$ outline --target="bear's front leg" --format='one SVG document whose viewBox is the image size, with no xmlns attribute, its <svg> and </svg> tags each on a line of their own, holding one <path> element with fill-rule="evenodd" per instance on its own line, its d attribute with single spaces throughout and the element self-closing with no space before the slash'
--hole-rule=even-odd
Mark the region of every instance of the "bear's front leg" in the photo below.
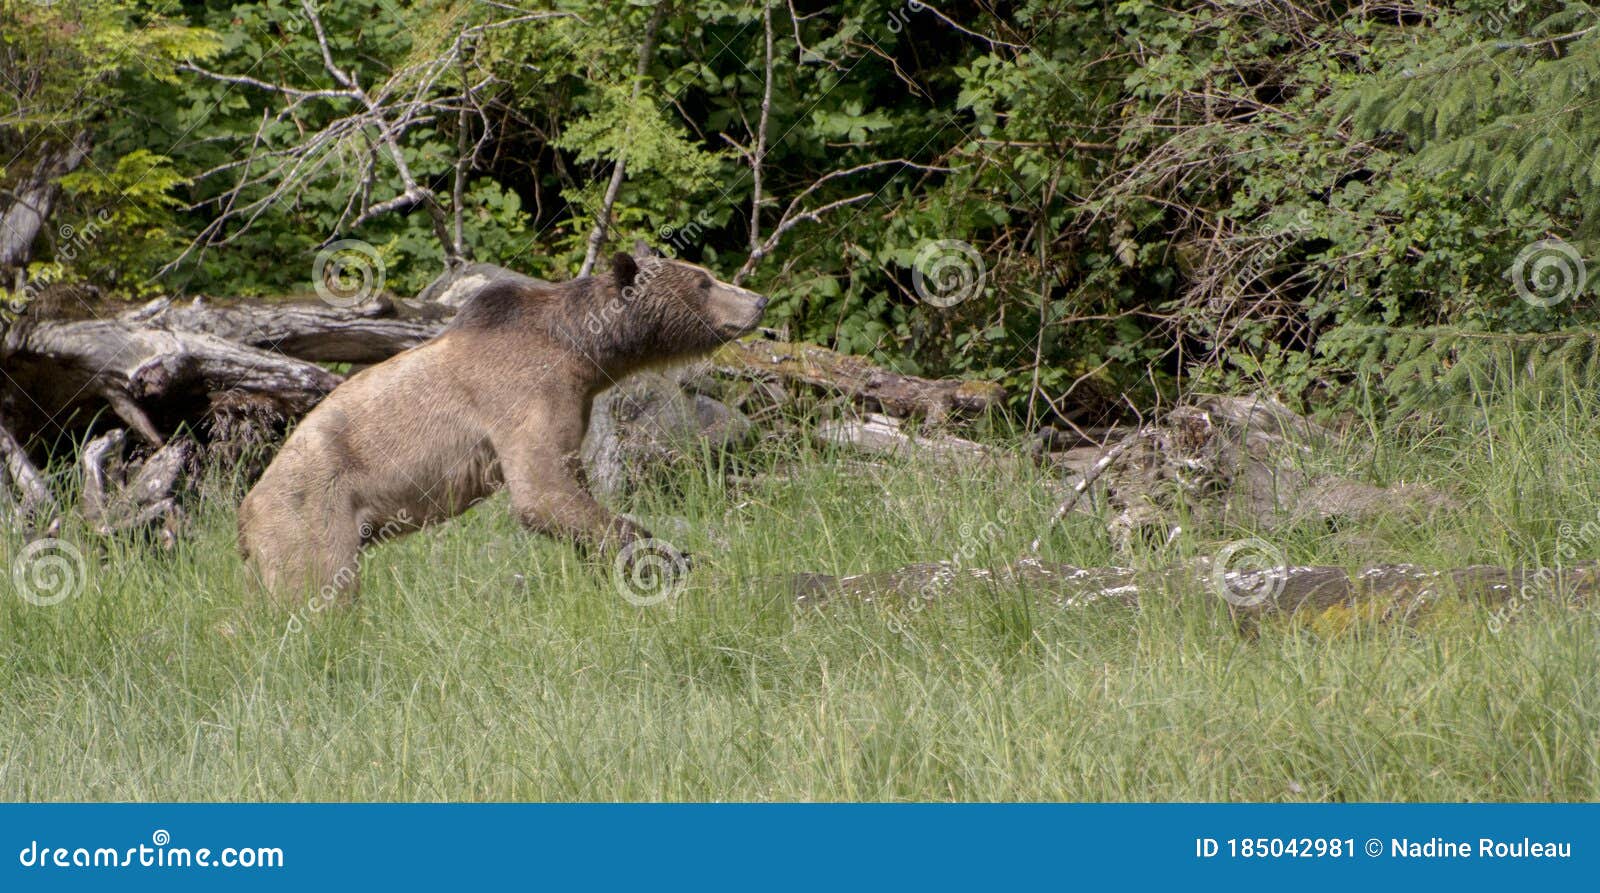
<svg viewBox="0 0 1600 893">
<path fill-rule="evenodd" d="M 570 541 L 597 551 L 609 553 L 637 540 L 651 538 L 648 531 L 600 505 L 588 490 L 576 450 L 565 451 L 524 443 L 509 449 L 497 449 L 502 472 L 514 516 L 528 529 Z"/>
</svg>

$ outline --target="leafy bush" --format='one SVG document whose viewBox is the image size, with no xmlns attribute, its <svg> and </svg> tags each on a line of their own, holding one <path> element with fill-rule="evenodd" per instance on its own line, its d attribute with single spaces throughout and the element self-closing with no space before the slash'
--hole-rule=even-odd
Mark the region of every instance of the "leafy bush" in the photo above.
<svg viewBox="0 0 1600 893">
<path fill-rule="evenodd" d="M 1295 400 L 1339 403 L 1356 375 L 1383 380 L 1395 331 L 1423 351 L 1402 361 L 1452 366 L 1470 339 L 1411 337 L 1406 332 L 1553 334 L 1595 323 L 1593 292 L 1580 281 L 1550 307 L 1521 299 L 1512 271 L 1548 276 L 1552 269 L 1527 262 L 1529 246 L 1560 239 L 1573 259 L 1590 255 L 1600 203 L 1600 132 L 1586 87 L 1600 72 L 1600 40 L 1589 4 L 1549 0 L 1310 4 L 1053 0 L 931 6 L 882 0 L 761 8 L 728 1 L 660 7 L 563 0 L 546 15 L 489 28 L 506 11 L 483 3 L 357 1 L 322 9 L 331 56 L 379 94 L 435 97 L 435 109 L 397 126 L 409 168 L 454 211 L 453 165 L 464 147 L 476 149 L 461 197 L 465 248 L 478 257 L 557 279 L 577 270 L 618 162 L 627 166 L 609 216 L 614 240 L 645 239 L 732 276 L 792 209 L 791 225 L 749 279 L 775 298 L 769 318 L 792 333 L 917 373 L 1001 380 L 1028 422 L 1089 417 L 1109 392 L 1268 386 Z M 222 229 L 206 229 L 223 205 L 261 193 L 230 194 L 241 155 L 282 150 L 351 114 L 352 100 L 317 96 L 284 111 L 285 95 L 238 78 L 314 91 L 337 88 L 302 9 L 286 1 L 188 5 L 183 26 L 108 0 L 96 27 L 146 50 L 145 65 L 115 64 L 115 40 L 72 44 L 109 98 L 80 120 L 94 135 L 93 165 L 63 184 L 78 215 L 114 188 L 131 196 L 117 240 L 67 264 L 41 243 L 36 262 L 132 294 L 193 238 L 222 243 L 190 254 L 156 283 L 174 290 L 256 295 L 307 290 L 314 252 L 333 238 L 357 236 L 380 248 L 393 290 L 412 293 L 440 272 L 446 256 L 429 215 L 415 206 L 351 225 L 350 204 L 402 194 L 406 184 L 390 165 L 365 180 L 351 173 L 381 150 L 381 133 L 352 127 L 296 179 L 286 198 Z M 949 307 L 917 293 L 931 245 L 970 244 L 971 291 Z M 81 13 L 8 5 L 36 33 L 51 33 Z M 475 26 L 458 69 L 430 80 L 426 64 Z M 762 119 L 766 121 L 758 226 L 751 224 Z M 71 102 L 58 90 L 30 98 L 32 116 Z M 654 36 L 643 77 L 634 78 L 645 34 Z M 473 83 L 471 115 L 449 102 Z M 229 81 L 174 64 L 198 59 Z M 25 136 L 27 115 L 3 126 Z M 130 178 L 129 164 L 160 176 Z"/>
</svg>

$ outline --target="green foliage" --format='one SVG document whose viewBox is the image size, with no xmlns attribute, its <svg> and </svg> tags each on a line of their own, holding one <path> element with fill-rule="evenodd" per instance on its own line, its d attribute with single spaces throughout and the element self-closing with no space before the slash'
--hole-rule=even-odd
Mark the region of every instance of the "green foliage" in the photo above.
<svg viewBox="0 0 1600 893">
<path fill-rule="evenodd" d="M 193 160 L 169 158 L 170 145 L 155 149 L 129 141 L 144 142 L 150 115 L 159 115 L 160 99 L 182 84 L 175 63 L 210 57 L 221 45 L 216 34 L 174 17 L 169 5 L 125 0 L 95 0 L 50 4 L 19 0 L 0 0 L 0 64 L 8 87 L 0 91 L 0 153 L 9 159 L 0 176 L 0 196 L 8 197 L 42 172 L 60 184 L 60 197 L 45 228 L 46 250 L 29 265 L 30 278 L 52 281 L 87 281 L 133 295 L 156 287 L 148 279 L 170 256 L 190 222 L 177 220 L 177 190 L 189 181 L 177 164 L 190 165 Z M 67 162 L 73 144 L 84 147 L 87 157 Z"/>
<path fill-rule="evenodd" d="M 117 159 L 110 171 L 94 167 L 82 168 L 60 178 L 63 194 L 72 200 L 72 206 L 92 210 L 78 231 L 91 222 L 97 223 L 113 236 L 82 239 L 85 248 L 71 259 L 76 275 L 131 294 L 144 294 L 158 289 L 159 284 L 148 279 L 128 278 L 149 269 L 151 264 L 181 248 L 182 240 L 174 210 L 183 204 L 173 193 L 189 181 L 174 170 L 172 159 L 138 148 Z"/>
<path fill-rule="evenodd" d="M 1571 330 L 1598 322 L 1592 286 L 1548 308 L 1521 301 L 1509 274 L 1529 244 L 1560 237 L 1586 257 L 1600 244 L 1600 126 L 1586 86 L 1600 75 L 1600 41 L 1590 5 L 1552 0 L 1353 6 L 1025 0 L 994 9 L 956 2 L 932 11 L 887 0 L 859 0 L 818 15 L 773 5 L 772 70 L 758 242 L 791 206 L 797 216 L 749 281 L 775 298 L 768 319 L 796 336 L 864 354 L 911 373 L 986 377 L 1006 384 L 1027 420 L 1042 421 L 1115 391 L 1268 386 L 1298 401 L 1342 400 L 1353 374 L 1385 372 L 1380 331 L 1446 328 L 1517 333 Z M 732 276 L 749 254 L 754 152 L 766 89 L 763 8 L 731 0 L 666 6 L 644 78 L 634 76 L 655 5 L 561 0 L 544 16 L 474 34 L 459 69 L 435 78 L 427 65 L 466 29 L 510 14 L 485 3 L 360 0 L 321 8 L 332 55 L 377 96 L 453 97 L 463 83 L 484 83 L 466 127 L 446 105 L 404 124 L 404 159 L 453 213 L 453 162 L 464 143 L 481 147 L 462 196 L 465 238 L 476 257 L 558 279 L 577 269 L 617 161 L 627 166 L 610 220 L 614 240 L 644 239 Z M 285 196 L 157 280 L 149 278 L 229 202 L 235 160 L 251 151 L 280 152 L 352 114 L 352 99 L 321 97 L 286 108 L 282 94 L 173 69 L 173 59 L 204 59 L 211 70 L 314 91 L 336 88 L 299 5 L 283 0 L 185 6 L 186 22 L 154 15 L 143 4 L 102 1 L 61 9 L 8 2 L 5 41 L 50 76 L 5 122 L 20 137 L 65 113 L 94 133 L 95 165 L 74 179 L 62 220 L 88 220 L 118 187 L 130 193 L 118 237 L 66 261 L 41 244 L 39 264 L 131 294 L 151 287 L 250 295 L 306 289 L 315 252 L 331 238 L 362 237 L 383 251 L 391 289 L 412 293 L 438 274 L 445 255 L 427 213 L 415 207 L 348 227 L 352 196 L 397 196 L 405 187 L 390 164 L 365 183 L 351 173 L 380 150 L 370 128 L 346 128 L 315 162 L 290 172 Z M 982 270 L 966 299 L 945 307 L 916 293 L 917 265 L 931 243 L 969 243 Z M 73 103 L 79 80 L 92 84 L 96 103 Z"/>
<path fill-rule="evenodd" d="M 1435 17 L 1431 39 L 1388 55 L 1380 70 L 1385 77 L 1373 78 L 1342 96 L 1335 106 L 1337 114 L 1350 116 L 1357 133 L 1365 137 L 1386 133 L 1402 134 L 1415 155 L 1407 164 L 1423 172 L 1469 172 L 1475 176 L 1474 192 L 1510 211 L 1536 206 L 1558 213 L 1567 203 L 1592 225 L 1600 209 L 1600 168 L 1594 160 L 1600 143 L 1600 109 L 1588 98 L 1589 86 L 1600 71 L 1600 35 L 1594 26 L 1597 10 L 1584 2 L 1526 2 L 1513 5 L 1464 3 Z"/>
</svg>

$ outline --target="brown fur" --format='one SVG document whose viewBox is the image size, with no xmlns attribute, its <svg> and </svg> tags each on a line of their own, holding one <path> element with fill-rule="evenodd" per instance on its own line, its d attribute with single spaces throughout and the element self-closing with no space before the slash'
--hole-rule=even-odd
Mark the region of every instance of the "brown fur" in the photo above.
<svg viewBox="0 0 1600 893">
<path fill-rule="evenodd" d="M 473 297 L 441 336 L 361 372 L 340 385 L 300 423 L 239 509 L 240 547 L 269 592 L 289 598 L 319 590 L 325 600 L 355 591 L 358 551 L 365 542 L 387 539 L 457 515 L 502 486 L 509 488 L 511 509 L 526 528 L 593 546 L 610 549 L 650 534 L 599 505 L 588 492 L 578 457 L 594 396 L 633 370 L 710 350 L 755 328 L 767 299 L 718 281 L 701 267 L 676 261 L 618 254 L 611 275 L 585 277 L 558 285 L 490 284 Z"/>
</svg>

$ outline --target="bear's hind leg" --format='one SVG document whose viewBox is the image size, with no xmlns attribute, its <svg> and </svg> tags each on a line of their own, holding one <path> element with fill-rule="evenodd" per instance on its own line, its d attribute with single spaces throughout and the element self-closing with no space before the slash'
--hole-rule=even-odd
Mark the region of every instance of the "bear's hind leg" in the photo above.
<svg viewBox="0 0 1600 893">
<path fill-rule="evenodd" d="M 270 531 L 250 530 L 247 535 L 249 562 L 262 587 L 273 599 L 286 607 L 311 606 L 318 611 L 336 602 L 352 600 L 359 588 L 360 524 L 353 511 L 335 511 L 304 525 L 281 525 Z"/>
</svg>

